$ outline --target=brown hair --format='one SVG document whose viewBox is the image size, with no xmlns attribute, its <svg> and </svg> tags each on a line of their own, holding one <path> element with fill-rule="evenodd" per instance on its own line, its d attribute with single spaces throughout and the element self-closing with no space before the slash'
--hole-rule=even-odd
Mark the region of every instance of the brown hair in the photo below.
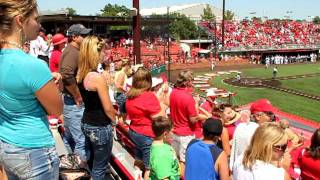
<svg viewBox="0 0 320 180">
<path fill-rule="evenodd" d="M 34 10 L 37 9 L 37 4 L 36 0 L 6 0 L 0 2 L 0 31 L 2 35 L 6 34 L 10 34 L 14 17 L 21 15 L 23 19 L 23 20 L 27 19 Z"/>
<path fill-rule="evenodd" d="M 315 159 L 320 159 L 320 128 L 316 130 L 312 136 L 311 140 L 311 144 L 309 148 L 307 148 L 307 150 L 311 157 L 313 157 Z"/>
<path fill-rule="evenodd" d="M 150 90 L 152 85 L 152 79 L 150 71 L 143 67 L 141 67 L 134 73 L 132 83 L 132 87 L 127 94 L 127 98 L 130 99 L 132 99 L 138 96 L 144 92 Z"/>
<path fill-rule="evenodd" d="M 87 74 L 92 71 L 96 71 L 96 70 L 101 59 L 100 58 L 101 51 L 103 50 L 105 44 L 104 40 L 95 36 L 89 36 L 85 38 L 84 38 L 82 42 L 80 47 L 79 58 L 79 65 L 76 79 L 78 83 L 81 83 Z"/>
<path fill-rule="evenodd" d="M 192 71 L 186 70 L 182 71 L 178 74 L 178 77 L 175 84 L 174 83 L 174 87 L 178 88 L 182 88 L 187 87 L 187 85 L 188 81 L 189 81 L 193 80 L 193 76 Z"/>
<path fill-rule="evenodd" d="M 170 119 L 160 116 L 158 117 L 154 119 L 153 119 L 152 123 L 152 127 L 153 133 L 154 133 L 156 137 L 160 137 L 164 132 L 169 131 L 172 129 L 172 123 Z"/>
</svg>

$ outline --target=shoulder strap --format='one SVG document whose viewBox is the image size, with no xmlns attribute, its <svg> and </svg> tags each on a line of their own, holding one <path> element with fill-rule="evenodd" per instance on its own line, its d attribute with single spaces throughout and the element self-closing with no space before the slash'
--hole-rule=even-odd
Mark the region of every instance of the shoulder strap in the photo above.
<svg viewBox="0 0 320 180">
<path fill-rule="evenodd" d="M 214 165 L 216 161 L 218 157 L 219 157 L 223 150 L 216 146 L 217 145 L 212 145 L 211 147 L 210 145 L 210 150 L 214 163 Z"/>
</svg>

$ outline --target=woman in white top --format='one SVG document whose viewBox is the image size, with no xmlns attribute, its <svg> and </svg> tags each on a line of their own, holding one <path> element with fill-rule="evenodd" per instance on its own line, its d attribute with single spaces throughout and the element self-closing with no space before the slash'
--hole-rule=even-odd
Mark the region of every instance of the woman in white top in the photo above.
<svg viewBox="0 0 320 180">
<path fill-rule="evenodd" d="M 287 147 L 287 137 L 285 132 L 278 124 L 272 123 L 265 123 L 257 128 L 251 140 L 250 144 L 243 155 L 238 158 L 235 163 L 233 167 L 233 179 L 236 180 L 287 180 L 291 179 L 284 167 L 288 167 L 286 165 L 290 163 L 290 158 L 288 158 L 288 152 L 285 152 Z"/>
</svg>

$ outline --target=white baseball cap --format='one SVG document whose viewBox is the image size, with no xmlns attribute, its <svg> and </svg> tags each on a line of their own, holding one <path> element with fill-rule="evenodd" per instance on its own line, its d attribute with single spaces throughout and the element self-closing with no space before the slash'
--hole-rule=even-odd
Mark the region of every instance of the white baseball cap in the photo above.
<svg viewBox="0 0 320 180">
<path fill-rule="evenodd" d="M 158 78 L 154 77 L 152 79 L 152 87 L 154 87 L 158 85 L 163 83 L 163 79 L 162 78 Z"/>
</svg>

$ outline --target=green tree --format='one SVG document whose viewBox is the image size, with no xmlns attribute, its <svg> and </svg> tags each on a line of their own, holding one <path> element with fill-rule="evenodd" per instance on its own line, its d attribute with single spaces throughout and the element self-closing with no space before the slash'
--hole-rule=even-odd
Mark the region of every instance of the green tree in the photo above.
<svg viewBox="0 0 320 180">
<path fill-rule="evenodd" d="M 170 37 L 172 37 L 178 40 L 183 39 L 196 39 L 200 36 L 201 37 L 207 37 L 207 35 L 204 31 L 204 30 L 197 27 L 195 23 L 186 16 L 182 14 L 176 13 L 171 13 L 169 16 L 170 22 L 169 29 Z M 163 36 L 168 33 L 167 32 L 167 26 L 165 25 L 159 25 L 155 26 L 144 26 L 143 31 L 143 35 L 146 36 L 151 36 L 151 37 L 159 35 Z M 154 14 L 149 17 L 151 18 L 156 18 L 163 19 L 165 22 L 167 19 L 167 15 L 156 15 Z"/>
<path fill-rule="evenodd" d="M 171 18 L 175 18 L 176 20 L 171 23 L 170 26 L 170 31 L 171 35 L 177 39 L 196 39 L 204 34 L 205 34 L 203 30 L 197 27 L 195 23 L 186 16 L 182 14 L 176 13 L 175 13 L 171 15 Z"/>
<path fill-rule="evenodd" d="M 255 16 L 251 18 L 252 21 L 256 21 L 261 23 L 262 21 L 263 20 L 259 17 L 255 17 Z"/>
<path fill-rule="evenodd" d="M 206 7 L 206 8 L 203 9 L 203 14 L 201 15 L 201 19 L 204 21 L 212 21 L 215 17 L 215 16 L 212 11 L 212 10 L 208 4 Z"/>
<path fill-rule="evenodd" d="M 320 24 L 320 17 L 319 16 L 315 16 L 313 20 L 314 23 L 316 24 Z"/>
<path fill-rule="evenodd" d="M 234 20 L 234 16 L 235 16 L 234 12 L 233 12 L 230 10 L 226 10 L 224 14 L 225 21 L 226 20 Z"/>
<path fill-rule="evenodd" d="M 105 16 L 113 16 L 124 17 L 128 17 L 129 15 L 130 9 L 129 9 L 125 6 L 120 6 L 116 4 L 112 5 L 113 4 L 108 3 L 104 8 L 100 10 L 102 14 L 100 15 Z"/>
<path fill-rule="evenodd" d="M 71 15 L 76 15 L 77 14 L 75 9 L 69 7 L 65 8 L 68 10 L 68 14 Z"/>
</svg>

